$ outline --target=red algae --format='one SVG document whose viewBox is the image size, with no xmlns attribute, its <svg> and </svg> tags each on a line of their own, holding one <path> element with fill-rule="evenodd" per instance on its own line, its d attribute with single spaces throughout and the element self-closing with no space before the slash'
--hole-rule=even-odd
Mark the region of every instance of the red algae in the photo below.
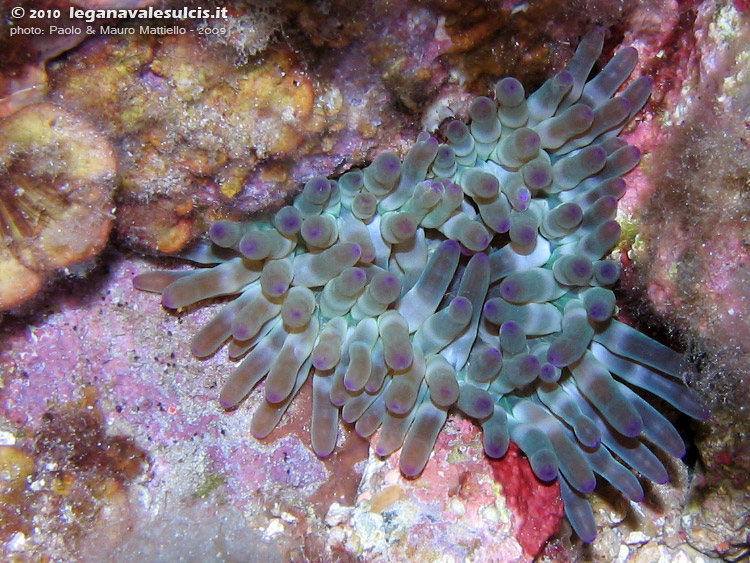
<svg viewBox="0 0 750 563">
<path fill-rule="evenodd" d="M 506 501 L 514 516 L 514 529 L 519 542 L 528 555 L 535 557 L 539 554 L 549 538 L 558 530 L 564 517 L 564 508 L 560 495 L 559 484 L 556 480 L 551 484 L 545 484 L 537 479 L 526 459 L 522 456 L 518 447 L 512 442 L 505 457 L 499 460 L 489 460 L 494 478 L 501 486 L 506 497 Z"/>
</svg>

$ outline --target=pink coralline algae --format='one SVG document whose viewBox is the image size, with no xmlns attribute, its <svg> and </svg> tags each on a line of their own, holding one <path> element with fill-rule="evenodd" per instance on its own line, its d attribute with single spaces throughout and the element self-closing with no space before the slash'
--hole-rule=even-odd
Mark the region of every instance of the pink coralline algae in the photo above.
<svg viewBox="0 0 750 563">
<path fill-rule="evenodd" d="M 559 483 L 567 519 L 586 543 L 596 537 L 595 517 L 586 496 L 602 476 L 630 500 L 643 500 L 643 488 L 630 468 L 657 484 L 668 481 L 667 469 L 647 444 L 677 458 L 685 453 L 683 441 L 671 423 L 633 390 L 643 388 L 693 418 L 704 419 L 708 413 L 694 395 L 677 380 L 683 372 L 682 356 L 617 320 L 613 286 L 620 276 L 619 264 L 607 258 L 622 232 L 614 217 L 626 187 L 622 177 L 639 163 L 640 151 L 617 136 L 647 102 L 652 82 L 644 76 L 621 88 L 638 61 L 635 48 L 620 49 L 597 75 L 587 80 L 603 48 L 604 32 L 599 27 L 583 37 L 570 64 L 527 97 L 520 81 L 506 77 L 495 85 L 494 98 L 479 96 L 470 104 L 470 124 L 453 118 L 440 127 L 441 140 L 422 132 L 402 161 L 394 152 L 380 153 L 367 168 L 351 170 L 336 180 L 315 176 L 292 202 L 268 220 L 218 221 L 209 230 L 210 239 L 182 255 L 205 268 L 145 273 L 134 278 L 136 288 L 161 293 L 163 306 L 178 310 L 217 296 L 235 296 L 193 339 L 191 349 L 195 356 L 207 358 L 228 342 L 230 359 L 243 359 L 225 381 L 219 397 L 222 407 L 233 410 L 264 379 L 264 400 L 256 408 L 249 430 L 261 439 L 275 428 L 299 390 L 312 374 L 312 448 L 323 459 L 335 449 L 341 420 L 367 438 L 381 428 L 374 452 L 386 457 L 400 448 L 399 469 L 409 478 L 422 473 L 450 411 L 459 411 L 482 427 L 484 450 L 489 457 L 503 459 L 512 440 L 528 458 L 536 479 Z M 527 538 L 530 552 L 539 538 Z"/>
</svg>

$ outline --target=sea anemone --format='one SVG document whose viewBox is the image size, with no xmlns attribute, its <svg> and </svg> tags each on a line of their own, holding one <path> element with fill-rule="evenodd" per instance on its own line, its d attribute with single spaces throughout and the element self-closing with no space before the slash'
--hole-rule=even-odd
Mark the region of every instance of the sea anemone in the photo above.
<svg viewBox="0 0 750 563">
<path fill-rule="evenodd" d="M 487 456 L 502 458 L 511 439 L 521 448 L 541 481 L 559 480 L 567 516 L 578 535 L 589 543 L 596 535 L 593 512 L 584 495 L 594 490 L 598 473 L 631 500 L 642 500 L 643 488 L 628 466 L 654 482 L 667 482 L 667 471 L 646 443 L 679 458 L 686 447 L 671 424 L 632 389 L 645 389 L 693 418 L 706 418 L 705 408 L 681 382 L 682 356 L 613 318 L 617 311 L 613 288 L 621 267 L 607 256 L 621 237 L 614 215 L 625 188 L 622 176 L 639 164 L 640 152 L 617 135 L 649 99 L 652 81 L 640 77 L 615 96 L 637 62 L 636 49 L 624 48 L 591 80 L 586 81 L 602 49 L 604 32 L 597 28 L 583 38 L 569 66 L 527 98 L 519 81 L 507 77 L 496 84 L 495 98 L 480 96 L 470 104 L 470 124 L 453 119 L 440 128 L 444 144 L 423 131 L 402 161 L 394 152 L 381 153 L 363 170 L 351 170 L 337 179 L 311 178 L 294 201 L 268 221 L 215 222 L 206 241 L 183 256 L 207 267 L 196 270 L 151 272 L 136 276 L 135 287 L 161 293 L 164 306 L 174 310 L 217 296 L 236 295 L 192 340 L 195 356 L 209 357 L 228 341 L 230 359 L 243 358 L 224 383 L 219 400 L 224 408 L 233 409 L 265 377 L 264 399 L 254 412 L 251 428 L 257 438 L 271 433 L 303 383 L 312 375 L 313 399 L 311 434 L 313 450 L 323 458 L 335 449 L 340 420 L 367 438 L 381 428 L 376 452 L 385 457 L 401 447 L 400 468 L 406 477 L 421 474 L 450 411 L 457 410 L 480 424 Z"/>
</svg>

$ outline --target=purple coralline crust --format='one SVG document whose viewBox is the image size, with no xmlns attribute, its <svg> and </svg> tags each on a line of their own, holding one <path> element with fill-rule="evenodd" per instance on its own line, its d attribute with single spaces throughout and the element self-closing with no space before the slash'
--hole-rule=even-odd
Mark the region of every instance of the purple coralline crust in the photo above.
<svg viewBox="0 0 750 563">
<path fill-rule="evenodd" d="M 246 419 L 240 412 L 227 414 L 215 402 L 215 384 L 226 372 L 223 360 L 211 359 L 196 364 L 187 348 L 173 344 L 188 339 L 195 324 L 207 321 L 206 311 L 195 310 L 180 324 L 167 317 L 155 322 L 164 310 L 141 292 L 132 290 L 131 277 L 145 266 L 142 260 L 126 261 L 109 254 L 109 274 L 95 273 L 91 281 L 107 281 L 84 288 L 78 281 L 56 298 L 55 307 L 26 327 L 10 318 L 0 330 L 3 344 L 0 359 L 4 387 L 0 392 L 0 430 L 31 434 L 42 425 L 46 413 L 80 401 L 86 388 L 95 388 L 108 433 L 130 435 L 147 450 L 151 463 L 146 480 L 133 489 L 127 511 L 121 518 L 153 523 L 154 530 L 164 528 L 161 538 L 145 526 L 117 532 L 127 549 L 123 561 L 135 560 L 144 549 L 164 550 L 168 530 L 194 509 L 193 504 L 205 496 L 229 504 L 226 509 L 212 507 L 218 522 L 231 517 L 229 525 L 255 529 L 247 535 L 264 545 L 282 529 L 300 529 L 286 541 L 276 541 L 270 552 L 281 561 L 289 550 L 298 549 L 305 530 L 313 529 L 313 536 L 321 539 L 324 528 L 311 507 L 311 499 L 318 490 L 341 502 L 352 502 L 348 484 L 339 479 L 331 486 L 332 474 L 308 447 L 306 434 L 289 422 L 280 430 L 288 435 L 262 443 L 250 437 Z M 56 538 L 42 535 L 29 538 L 43 554 Z M 175 508 L 174 521 L 158 516 L 165 503 Z M 211 525 L 204 542 L 209 546 L 222 533 Z M 91 540 L 112 550 L 111 540 L 93 533 Z M 272 504 L 290 515 L 281 521 L 278 513 L 268 514 L 265 509 Z M 273 521 L 273 533 L 256 536 Z M 72 542 L 67 549 L 91 551 Z M 238 536 L 227 553 L 245 541 Z M 204 557 L 195 545 L 190 548 L 200 560 Z M 338 462 L 350 472 L 354 462 Z M 290 411 L 292 420 L 299 419 L 295 408 Z"/>
<path fill-rule="evenodd" d="M 154 334 L 168 335 L 166 324 L 152 331 L 144 321 L 157 315 L 160 309 L 146 302 L 140 303 L 139 296 L 128 289 L 128 280 L 134 273 L 134 266 L 122 261 L 116 261 L 107 288 L 82 298 L 78 293 L 65 293 L 56 301 L 55 309 L 45 313 L 41 322 L 23 327 L 12 322 L 3 327 L 5 346 L 0 358 L 7 379 L 2 395 L 3 414 L 11 420 L 34 429 L 50 406 L 78 400 L 84 385 L 93 385 L 108 392 L 103 399 L 108 402 L 107 416 L 112 423 L 116 421 L 135 425 L 160 426 L 156 421 L 160 412 L 174 412 L 180 408 L 180 400 L 158 376 L 143 369 L 145 364 L 163 363 L 168 373 L 174 364 L 189 361 L 189 355 L 170 345 L 170 340 L 164 339 L 165 354 L 160 357 L 152 340 Z M 159 430 L 163 440 L 186 439 L 217 414 L 200 416 L 189 422 L 182 418 Z M 178 384 L 185 380 L 185 376 L 169 374 L 168 378 Z M 208 394 L 198 393 L 194 398 L 208 400 Z"/>
<path fill-rule="evenodd" d="M 244 499 L 243 505 L 252 501 L 251 492 L 259 490 L 281 490 L 298 489 L 298 494 L 309 498 L 329 477 L 324 462 L 315 456 L 313 452 L 303 446 L 299 437 L 294 435 L 288 435 L 276 441 L 260 445 L 249 439 L 234 441 L 228 449 L 222 445 L 209 446 L 207 452 L 212 461 L 212 471 L 227 476 L 226 484 L 228 489 L 232 494 Z"/>
</svg>

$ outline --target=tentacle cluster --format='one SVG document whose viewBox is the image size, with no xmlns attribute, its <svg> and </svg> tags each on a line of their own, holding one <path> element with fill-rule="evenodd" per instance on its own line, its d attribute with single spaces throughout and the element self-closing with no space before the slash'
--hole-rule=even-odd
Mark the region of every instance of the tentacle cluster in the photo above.
<svg viewBox="0 0 750 563">
<path fill-rule="evenodd" d="M 619 263 L 606 258 L 621 236 L 614 215 L 625 186 L 622 176 L 638 164 L 641 154 L 617 135 L 646 102 L 652 88 L 649 78 L 639 78 L 615 96 L 637 61 L 635 49 L 621 49 L 594 79 L 586 81 L 602 49 L 603 33 L 597 29 L 584 37 L 570 65 L 527 98 L 519 81 L 508 77 L 496 84 L 495 99 L 480 96 L 471 103 L 469 126 L 456 119 L 442 127 L 443 143 L 422 132 L 402 162 L 395 153 L 381 153 L 363 170 L 350 170 L 336 181 L 317 176 L 306 183 L 300 195 L 268 221 L 218 222 L 210 228 L 210 243 L 193 249 L 185 258 L 212 267 L 190 271 L 145 273 L 134 279 L 137 288 L 161 293 L 164 307 L 178 308 L 219 295 L 237 295 L 193 340 L 192 350 L 199 358 L 211 355 L 228 340 L 230 358 L 242 358 L 221 390 L 221 405 L 232 409 L 265 377 L 265 399 L 253 414 L 252 433 L 261 438 L 271 432 L 310 373 L 313 387 L 312 446 L 321 458 L 335 449 L 340 419 L 366 437 L 381 429 L 376 452 L 383 457 L 403 446 L 399 466 L 407 477 L 421 473 L 450 410 L 455 408 L 481 425 L 487 455 L 502 458 L 511 439 L 525 452 L 536 475 L 545 482 L 559 478 L 568 518 L 582 539 L 590 542 L 596 533 L 592 510 L 584 496 L 595 488 L 598 474 L 635 501 L 643 498 L 641 485 L 628 466 L 655 482 L 667 481 L 667 472 L 646 443 L 679 458 L 685 445 L 670 423 L 631 389 L 638 388 L 654 393 L 692 417 L 704 418 L 707 412 L 679 381 L 681 356 L 617 320 L 613 284 L 619 279 Z"/>
</svg>

